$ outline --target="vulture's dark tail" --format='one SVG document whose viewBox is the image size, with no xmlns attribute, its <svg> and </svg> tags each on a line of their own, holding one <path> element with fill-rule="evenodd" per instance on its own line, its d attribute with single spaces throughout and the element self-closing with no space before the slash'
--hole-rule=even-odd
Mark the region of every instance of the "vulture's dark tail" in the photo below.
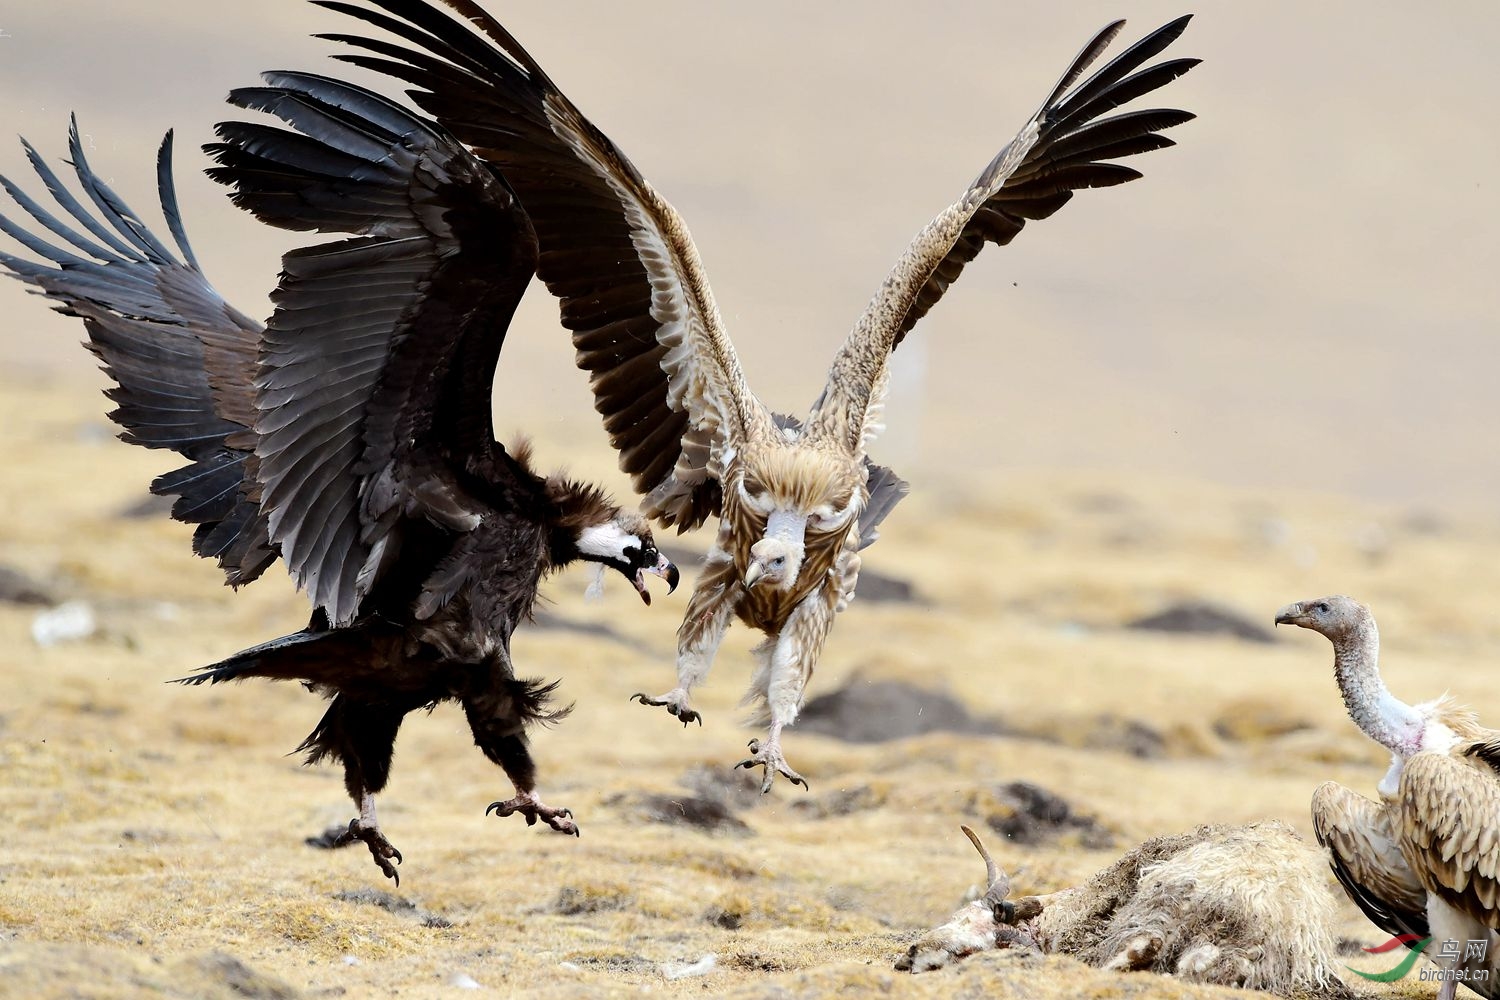
<svg viewBox="0 0 1500 1000">
<path fill-rule="evenodd" d="M 366 662 L 370 637 L 358 627 L 328 631 L 309 629 L 274 639 L 246 649 L 224 660 L 203 667 L 189 676 L 174 679 L 173 683 L 197 685 L 238 680 L 251 677 L 319 683 L 350 678 L 351 665 Z"/>
</svg>

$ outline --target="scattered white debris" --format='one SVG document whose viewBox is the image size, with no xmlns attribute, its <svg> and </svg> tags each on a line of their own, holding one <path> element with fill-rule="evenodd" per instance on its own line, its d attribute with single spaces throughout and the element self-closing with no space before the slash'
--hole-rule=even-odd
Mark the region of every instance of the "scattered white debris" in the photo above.
<svg viewBox="0 0 1500 1000">
<path fill-rule="evenodd" d="M 558 968 L 571 972 L 577 972 L 581 971 L 581 967 L 575 963 L 567 961 L 565 961 L 558 963 Z"/>
<path fill-rule="evenodd" d="M 33 618 L 31 628 L 32 637 L 37 646 L 48 647 L 64 642 L 86 639 L 94 634 L 98 628 L 96 616 L 90 604 L 83 601 L 72 601 L 40 613 Z"/>
<path fill-rule="evenodd" d="M 361 964 L 360 960 L 355 956 L 351 954 L 346 954 L 342 956 L 342 962 L 347 966 L 356 966 Z"/>
<path fill-rule="evenodd" d="M 482 988 L 480 983 L 465 973 L 461 972 L 454 974 L 449 981 L 449 985 L 462 989 L 476 990 Z"/>
<path fill-rule="evenodd" d="M 716 954 L 708 953 L 695 962 L 690 964 L 676 963 L 664 963 L 661 967 L 662 974 L 668 981 L 707 975 L 716 968 Z"/>
<path fill-rule="evenodd" d="M 592 602 L 600 600 L 604 595 L 606 565 L 600 563 L 597 567 L 594 577 L 585 592 L 585 601 Z"/>
</svg>

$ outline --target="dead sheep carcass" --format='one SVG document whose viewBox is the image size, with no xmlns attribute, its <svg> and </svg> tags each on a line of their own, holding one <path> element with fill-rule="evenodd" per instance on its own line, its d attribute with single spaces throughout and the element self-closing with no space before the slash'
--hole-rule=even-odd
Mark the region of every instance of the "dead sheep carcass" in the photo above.
<svg viewBox="0 0 1500 1000">
<path fill-rule="evenodd" d="M 1336 903 L 1327 888 L 1325 864 L 1284 822 L 1267 821 L 1244 826 L 1203 826 L 1189 833 L 1147 840 L 1079 887 L 1009 900 L 1010 882 L 970 828 L 962 828 L 985 860 L 988 882 L 985 894 L 961 907 L 948 922 L 922 936 L 896 964 L 898 970 L 931 971 L 978 951 L 1009 947 L 1068 954 L 1102 969 L 1165 973 L 1193 982 L 1257 989 L 1283 995 L 1352 996 L 1334 971 L 1332 925 Z"/>
</svg>

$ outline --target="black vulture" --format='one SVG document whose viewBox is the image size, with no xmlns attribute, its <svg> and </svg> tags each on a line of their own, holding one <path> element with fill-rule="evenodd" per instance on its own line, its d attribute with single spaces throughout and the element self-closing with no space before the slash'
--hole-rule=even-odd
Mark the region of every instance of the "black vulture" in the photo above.
<svg viewBox="0 0 1500 1000">
<path fill-rule="evenodd" d="M 187 241 L 173 186 L 169 132 L 156 164 L 161 206 L 176 250 L 152 233 L 90 167 L 73 124 L 69 155 L 88 209 L 28 143 L 26 153 L 57 207 L 49 210 L 6 179 L 0 182 L 36 224 L 29 229 L 0 216 L 0 227 L 32 255 L 0 254 L 0 264 L 87 326 L 90 348 L 117 384 L 108 391 L 124 441 L 179 452 L 190 464 L 156 478 L 152 491 L 174 497 L 173 517 L 195 525 L 194 551 L 217 561 L 234 587 L 254 581 L 279 557 L 314 605 L 308 627 L 233 655 L 180 680 L 196 685 L 255 677 L 301 681 L 330 700 L 325 715 L 300 747 L 311 761 L 337 760 L 359 811 L 343 838 L 365 842 L 383 873 L 396 879 L 401 855 L 377 826 L 374 797 L 387 782 L 397 730 L 408 712 L 450 699 L 463 705 L 476 744 L 513 782 L 516 795 L 488 809 L 576 835 L 572 813 L 541 801 L 525 730 L 566 714 L 547 706 L 557 684 L 517 678 L 508 652 L 513 630 L 532 610 L 543 575 L 581 559 L 616 569 L 650 602 L 643 573 L 659 574 L 675 589 L 679 572 L 657 549 L 647 522 L 591 485 L 533 472 L 527 443 L 508 449 L 495 440 L 491 424 L 492 377 L 512 314 L 537 265 L 538 246 L 531 222 L 502 178 L 440 128 L 362 88 L 311 75 L 269 74 L 265 86 L 234 91 L 231 103 L 281 116 L 294 130 L 244 122 L 220 125 L 214 177 L 235 187 L 235 201 L 275 226 L 353 235 L 285 254 L 272 317 L 264 328 L 227 304 L 208 283 Z"/>
</svg>

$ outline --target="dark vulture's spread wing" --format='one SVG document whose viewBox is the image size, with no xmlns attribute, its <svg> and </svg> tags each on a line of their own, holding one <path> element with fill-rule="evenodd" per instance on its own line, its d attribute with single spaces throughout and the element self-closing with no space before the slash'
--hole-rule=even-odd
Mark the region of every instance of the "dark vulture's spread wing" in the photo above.
<svg viewBox="0 0 1500 1000">
<path fill-rule="evenodd" d="M 1084 47 L 1035 114 L 955 202 L 916 237 L 859 320 L 835 358 L 827 385 L 815 404 L 809 432 L 854 441 L 873 435 L 884 386 L 858 373 L 879 370 L 884 360 L 987 243 L 1007 245 L 1030 220 L 1046 219 L 1068 203 L 1076 190 L 1119 185 L 1143 176 L 1137 170 L 1110 161 L 1175 145 L 1161 132 L 1195 118 L 1190 112 L 1168 109 L 1139 110 L 1106 117 L 1112 111 L 1163 86 L 1192 69 L 1200 60 L 1188 58 L 1168 60 L 1140 69 L 1182 34 L 1191 16 L 1182 16 L 1147 35 L 1079 84 L 1078 80 L 1121 30 L 1123 20 L 1105 27 Z"/>
<path fill-rule="evenodd" d="M 0 252 L 0 265 L 55 302 L 57 311 L 84 319 L 91 349 L 117 384 L 106 393 L 119 407 L 110 414 L 129 443 L 175 450 L 191 464 L 155 479 L 152 492 L 178 497 L 172 509 L 176 519 L 197 525 L 193 547 L 199 555 L 216 559 L 232 585 L 253 581 L 276 558 L 258 502 L 254 472 L 253 397 L 250 386 L 260 325 L 225 303 L 203 275 L 187 241 L 180 218 L 171 173 L 171 133 L 163 140 L 157 162 L 160 204 L 177 249 L 175 255 L 89 167 L 74 122 L 68 135 L 72 166 L 92 212 L 68 188 L 29 144 L 24 145 L 30 162 L 58 208 L 50 211 L 6 178 L 0 181 L 15 202 L 60 243 L 52 242 L 1 216 L 0 229 L 46 262 Z"/>
<path fill-rule="evenodd" d="M 618 149 L 580 113 L 509 33 L 471 0 L 313 0 L 392 34 L 399 42 L 339 34 L 324 36 L 364 50 L 341 58 L 412 83 L 411 99 L 506 177 L 535 226 L 540 249 L 538 273 L 561 302 L 562 322 L 572 332 L 579 366 L 590 372 L 595 404 L 649 515 L 684 530 L 719 512 L 721 455 L 755 430 L 771 432 L 770 417 L 750 393 L 713 301 L 696 250 L 680 218 Z"/>
<path fill-rule="evenodd" d="M 119 385 L 110 391 L 127 441 L 181 452 L 192 464 L 158 478 L 152 489 L 179 496 L 173 516 L 198 525 L 194 549 L 219 560 L 232 584 L 248 583 L 280 554 L 297 583 L 333 624 L 348 624 L 381 581 L 415 522 L 460 534 L 478 526 L 488 511 L 511 506 L 512 466 L 493 439 L 490 413 L 493 370 L 512 312 L 534 272 L 537 248 L 529 222 L 503 181 L 448 134 L 374 93 L 318 76 L 284 73 L 231 95 L 235 105 L 281 116 L 295 131 L 254 123 L 224 123 L 213 176 L 236 187 L 235 200 L 267 222 L 288 228 L 359 234 L 286 254 L 272 319 L 265 329 L 225 304 L 203 277 L 185 239 L 171 182 L 168 140 L 158 161 L 161 201 L 180 259 L 89 169 L 74 129 L 70 153 L 92 214 L 30 148 L 31 161 L 62 213 L 53 215 L 7 180 L 3 186 L 59 246 L 2 217 L 0 227 L 43 261 L 0 253 L 0 264 L 88 324 L 92 348 Z"/>
<path fill-rule="evenodd" d="M 478 527 L 486 511 L 507 501 L 484 493 L 503 486 L 490 418 L 493 372 L 508 323 L 533 272 L 537 246 L 529 224 L 502 180 L 445 132 L 367 90 L 312 74 L 270 73 L 264 87 L 236 90 L 230 102 L 282 118 L 295 132 L 265 124 L 232 122 L 217 127 L 223 142 L 207 148 L 221 165 L 209 173 L 234 188 L 234 201 L 274 226 L 360 235 L 288 253 L 260 353 L 255 426 L 270 534 L 298 583 L 336 625 L 351 621 L 400 551 L 405 525 L 417 519 L 457 533 Z"/>
</svg>

